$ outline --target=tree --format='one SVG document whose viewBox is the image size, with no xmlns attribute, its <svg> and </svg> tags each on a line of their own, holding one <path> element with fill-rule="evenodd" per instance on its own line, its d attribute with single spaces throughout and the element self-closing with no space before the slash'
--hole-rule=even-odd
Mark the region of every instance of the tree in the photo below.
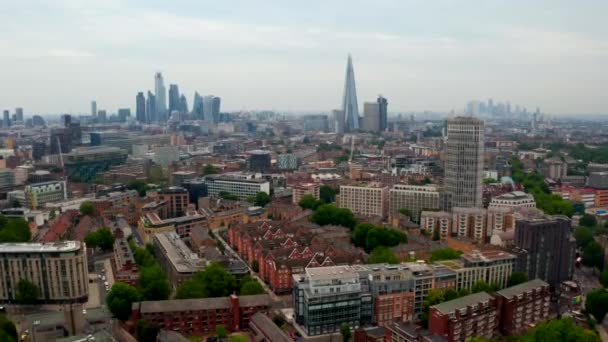
<svg viewBox="0 0 608 342">
<path fill-rule="evenodd" d="M 595 241 L 590 241 L 587 245 L 583 250 L 583 256 L 582 261 L 584 265 L 591 267 L 598 267 L 599 269 L 603 269 L 603 263 L 604 255 L 602 247 Z"/>
<path fill-rule="evenodd" d="M 89 248 L 94 248 L 98 247 L 105 251 L 112 251 L 115 239 L 110 229 L 106 228 L 102 228 L 96 231 L 90 232 L 85 236 L 85 242 Z"/>
<path fill-rule="evenodd" d="M 259 272 L 259 262 L 257 260 L 253 260 L 251 264 L 251 268 L 255 273 Z"/>
<path fill-rule="evenodd" d="M 511 287 L 525 282 L 528 281 L 528 277 L 526 273 L 522 272 L 513 272 L 509 278 L 507 282 L 507 287 Z"/>
<path fill-rule="evenodd" d="M 430 262 L 434 262 L 444 260 L 449 260 L 458 259 L 462 253 L 462 252 L 449 248 L 442 248 L 444 249 L 439 249 L 432 251 L 430 259 Z"/>
<path fill-rule="evenodd" d="M 591 330 L 585 329 L 577 325 L 570 318 L 559 319 L 551 320 L 541 323 L 535 328 L 529 331 L 522 336 L 518 336 L 518 341 L 529 342 L 554 342 L 558 341 L 569 342 L 600 342 L 599 336 Z"/>
<path fill-rule="evenodd" d="M 603 288 L 590 291 L 587 295 L 585 303 L 585 307 L 586 311 L 594 316 L 598 323 L 601 323 L 605 316 L 608 311 L 608 293 L 606 289 Z"/>
<path fill-rule="evenodd" d="M 138 282 L 138 285 L 141 291 L 142 300 L 164 300 L 168 299 L 171 292 L 170 284 L 165 273 L 157 263 L 152 266 L 150 266 L 140 269 L 140 274 Z"/>
<path fill-rule="evenodd" d="M 597 220 L 595 216 L 593 215 L 588 214 L 584 214 L 579 221 L 579 224 L 582 226 L 592 228 L 596 226 L 597 226 Z"/>
<path fill-rule="evenodd" d="M 447 288 L 444 292 L 444 299 L 445 301 L 449 301 L 461 297 L 461 296 L 457 290 L 451 288 Z"/>
<path fill-rule="evenodd" d="M 242 335 L 234 335 L 229 338 L 229 342 L 248 342 L 249 340 L 248 338 Z"/>
<path fill-rule="evenodd" d="M 326 204 L 334 202 L 336 196 L 339 191 L 327 185 L 322 185 L 320 188 L 320 200 Z"/>
<path fill-rule="evenodd" d="M 430 289 L 427 296 L 423 302 L 423 307 L 421 315 L 421 323 L 424 328 L 428 328 L 429 311 L 431 306 L 441 303 L 445 301 L 445 294 L 443 290 L 438 288 L 439 289 Z"/>
<path fill-rule="evenodd" d="M 576 228 L 574 232 L 574 236 L 576 240 L 576 243 L 579 248 L 583 248 L 587 246 L 587 244 L 593 240 L 593 233 L 590 228 L 583 226 L 581 226 Z"/>
<path fill-rule="evenodd" d="M 216 263 L 212 263 L 201 272 L 196 273 L 193 278 L 185 282 L 177 289 L 176 298 L 180 299 L 193 298 L 222 297 L 230 295 L 236 288 L 236 278 L 227 272 L 223 267 Z"/>
<path fill-rule="evenodd" d="M 375 228 L 375 225 L 368 223 L 363 223 L 356 225 L 354 230 L 353 232 L 352 239 L 355 246 L 360 247 L 364 247 L 366 243 L 367 234 L 371 229 Z"/>
<path fill-rule="evenodd" d="M 30 241 L 31 237 L 31 232 L 28 223 L 24 219 L 20 218 L 12 218 L 8 219 L 2 215 L 0 215 L 0 242 L 26 242 Z"/>
<path fill-rule="evenodd" d="M 0 341 L 14 342 L 18 342 L 18 334 L 17 329 L 14 323 L 7 318 L 4 314 L 0 314 Z"/>
<path fill-rule="evenodd" d="M 95 214 L 95 209 L 94 204 L 89 201 L 85 201 L 87 202 L 83 202 L 80 206 L 80 213 L 83 215 L 87 216 L 91 216 Z"/>
<path fill-rule="evenodd" d="M 206 164 L 203 168 L 202 173 L 204 174 L 202 175 L 206 175 L 217 174 L 218 173 L 218 169 L 214 166 L 210 164 Z"/>
<path fill-rule="evenodd" d="M 349 342 L 352 334 L 350 326 L 346 323 L 345 322 L 341 324 L 340 329 L 340 333 L 342 337 L 342 341 L 345 342 Z"/>
<path fill-rule="evenodd" d="M 371 253 L 369 257 L 369 263 L 383 263 L 396 264 L 400 262 L 398 258 L 388 247 L 380 246 L 374 249 Z"/>
<path fill-rule="evenodd" d="M 223 324 L 218 324 L 217 326 L 216 324 L 215 330 L 217 338 L 222 339 L 227 337 L 228 333 L 227 329 L 226 328 Z"/>
<path fill-rule="evenodd" d="M 137 322 L 136 329 L 136 334 L 137 340 L 143 342 L 152 341 L 156 341 L 158 334 L 160 330 L 159 326 L 155 323 L 145 319 L 141 319 Z"/>
<path fill-rule="evenodd" d="M 33 304 L 37 303 L 40 294 L 38 286 L 32 282 L 26 279 L 22 279 L 17 283 L 17 287 L 15 297 L 16 302 L 20 304 Z"/>
<path fill-rule="evenodd" d="M 261 284 L 255 279 L 250 277 L 245 277 L 241 282 L 241 284 L 239 294 L 242 295 L 254 295 L 261 294 L 265 293 L 265 291 Z M 249 279 L 244 279 L 247 278 Z"/>
<path fill-rule="evenodd" d="M 484 185 L 485 184 L 490 184 L 498 182 L 496 180 L 496 179 L 489 177 L 485 178 L 483 180 Z"/>
<path fill-rule="evenodd" d="M 255 197 L 254 205 L 255 204 L 257 206 L 263 207 L 267 204 L 270 203 L 271 199 L 270 195 L 265 192 L 258 192 Z"/>
<path fill-rule="evenodd" d="M 148 185 L 144 182 L 140 180 L 136 180 L 132 181 L 127 184 L 127 188 L 131 190 L 136 190 L 138 193 L 140 197 L 145 197 L 146 193 L 149 189 Z"/>
<path fill-rule="evenodd" d="M 498 291 L 501 287 L 496 284 L 489 284 L 484 281 L 478 281 L 478 282 L 474 284 L 471 290 L 472 293 L 486 292 L 490 292 L 490 293 Z"/>
<path fill-rule="evenodd" d="M 120 282 L 116 282 L 112 287 L 106 299 L 107 304 L 110 311 L 116 318 L 122 321 L 125 321 L 129 319 L 131 312 L 132 304 L 139 301 L 140 295 L 136 288 L 128 284 Z"/>
<path fill-rule="evenodd" d="M 159 165 L 154 165 L 150 167 L 149 176 L 149 180 L 153 183 L 159 183 L 164 181 L 165 179 L 164 172 L 161 166 Z"/>
<path fill-rule="evenodd" d="M 222 191 L 218 193 L 219 197 L 225 200 L 231 200 L 236 201 L 239 199 L 238 196 L 237 196 L 225 191 Z"/>
<path fill-rule="evenodd" d="M 312 214 L 311 221 L 320 225 L 340 225 L 352 229 L 356 224 L 356 220 L 353 214 L 349 209 L 343 208 L 339 208 L 332 204 L 325 204 L 318 207 L 313 215 Z"/>
<path fill-rule="evenodd" d="M 608 268 L 606 268 L 600 273 L 599 278 L 599 280 L 602 286 L 607 287 L 608 287 Z"/>
<path fill-rule="evenodd" d="M 302 209 L 309 209 L 314 210 L 319 206 L 323 203 L 322 202 L 317 200 L 312 194 L 307 194 L 303 196 L 302 196 L 298 204 Z"/>
</svg>

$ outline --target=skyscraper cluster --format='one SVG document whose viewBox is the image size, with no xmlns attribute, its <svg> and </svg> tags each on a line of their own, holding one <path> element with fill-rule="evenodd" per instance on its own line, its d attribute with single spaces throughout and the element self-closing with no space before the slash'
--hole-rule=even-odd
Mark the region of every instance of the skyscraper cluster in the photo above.
<svg viewBox="0 0 608 342">
<path fill-rule="evenodd" d="M 195 91 L 191 113 L 188 108 L 188 102 L 186 96 L 180 92 L 178 84 L 169 84 L 168 95 L 167 93 L 162 74 L 159 72 L 155 74 L 155 83 L 154 92 L 148 91 L 146 96 L 143 92 L 139 92 L 136 96 L 136 118 L 138 122 L 145 123 L 163 123 L 172 118 L 178 117 L 182 118 L 182 115 L 190 114 L 192 120 L 203 120 L 215 124 L 219 122 L 220 114 L 221 98 L 212 95 L 206 96 L 202 96 Z"/>
<path fill-rule="evenodd" d="M 514 115 L 522 118 L 526 118 L 530 114 L 527 109 L 528 108 L 518 105 L 512 106 L 510 101 L 500 102 L 495 102 L 491 97 L 486 101 L 472 100 L 467 103 L 465 108 L 465 112 L 470 115 L 492 117 L 501 117 L 505 115 Z"/>
<path fill-rule="evenodd" d="M 24 124 L 23 109 L 24 108 L 18 107 L 14 109 L 16 110 L 12 116 L 9 110 L 5 110 L 3 111 L 3 115 L 1 119 L 0 124 L 3 127 L 10 127 L 16 123 L 20 124 Z"/>
<path fill-rule="evenodd" d="M 379 96 L 376 102 L 372 102 L 364 103 L 364 116 L 360 118 L 359 113 L 355 82 L 354 69 L 351 56 L 349 54 L 347 62 L 346 72 L 343 96 L 341 110 L 333 110 L 334 131 L 337 133 L 353 132 L 359 130 L 378 132 L 386 131 L 387 123 L 387 108 L 388 102 L 384 97 Z"/>
</svg>

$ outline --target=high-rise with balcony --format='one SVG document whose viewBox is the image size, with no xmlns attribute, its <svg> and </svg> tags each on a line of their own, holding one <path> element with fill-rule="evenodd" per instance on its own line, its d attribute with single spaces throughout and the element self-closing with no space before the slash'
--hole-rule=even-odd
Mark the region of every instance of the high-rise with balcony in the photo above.
<svg viewBox="0 0 608 342">
<path fill-rule="evenodd" d="M 447 120 L 447 137 L 445 171 L 445 190 L 452 207 L 482 207 L 482 189 L 484 146 L 484 121 L 471 117 L 455 117 Z"/>
</svg>

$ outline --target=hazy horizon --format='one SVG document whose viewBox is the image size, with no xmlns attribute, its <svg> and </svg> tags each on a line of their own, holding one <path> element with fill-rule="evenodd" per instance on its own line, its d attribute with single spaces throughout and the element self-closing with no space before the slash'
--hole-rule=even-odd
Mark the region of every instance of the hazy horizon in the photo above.
<svg viewBox="0 0 608 342">
<path fill-rule="evenodd" d="M 608 98 L 603 90 L 608 82 L 608 30 L 602 15 L 608 12 L 608 2 L 596 0 L 579 3 L 564 0 L 520 1 L 387 1 L 313 1 L 287 4 L 279 1 L 123 1 L 33 0 L 5 3 L 0 14 L 0 43 L 3 87 L 0 93 L 0 110 L 23 107 L 26 113 L 89 113 L 91 100 L 96 100 L 98 109 L 105 109 L 110 113 L 121 107 L 134 109 L 136 92 L 152 90 L 154 73 L 162 70 L 167 90 L 170 83 L 177 83 L 191 106 L 194 90 L 204 95 L 213 94 L 222 98 L 222 111 L 251 110 L 272 110 L 292 112 L 327 112 L 340 107 L 347 55 L 352 53 L 359 105 L 381 94 L 389 100 L 389 112 L 431 111 L 444 112 L 461 112 L 469 99 L 507 101 L 554 115 L 584 113 L 588 115 L 608 113 Z"/>
</svg>

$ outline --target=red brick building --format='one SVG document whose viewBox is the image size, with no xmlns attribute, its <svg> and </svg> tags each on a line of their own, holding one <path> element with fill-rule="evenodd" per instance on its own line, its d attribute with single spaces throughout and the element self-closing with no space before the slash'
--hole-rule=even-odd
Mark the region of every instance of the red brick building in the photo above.
<svg viewBox="0 0 608 342">
<path fill-rule="evenodd" d="M 308 223 L 277 221 L 265 221 L 246 224 L 232 224 L 229 229 L 229 243 L 241 256 L 249 264 L 256 260 L 259 267 L 259 276 L 277 293 L 287 293 L 292 291 L 292 274 L 302 273 L 306 267 L 331 266 L 364 263 L 366 255 L 364 251 L 353 246 L 350 242 L 350 230 L 340 227 L 321 227 Z"/>
<path fill-rule="evenodd" d="M 138 320 L 143 319 L 156 323 L 161 329 L 175 331 L 186 336 L 214 334 L 216 325 L 223 324 L 230 331 L 238 331 L 249 326 L 252 317 L 255 313 L 268 311 L 270 304 L 270 297 L 265 294 L 238 297 L 234 295 L 229 297 L 152 301 L 133 303 L 132 308 L 132 322 L 135 327 Z"/>
<path fill-rule="evenodd" d="M 449 341 L 464 341 L 476 336 L 490 339 L 497 334 L 499 318 L 499 304 L 497 299 L 484 292 L 480 292 L 432 306 L 429 312 L 429 331 L 433 334 L 441 336 L 445 338 Z"/>
<path fill-rule="evenodd" d="M 168 206 L 168 216 L 172 218 L 177 217 L 183 216 L 186 212 L 189 202 L 189 196 L 188 192 L 185 188 L 179 187 L 171 187 L 157 192 L 157 198 L 166 202 Z"/>
<path fill-rule="evenodd" d="M 131 250 L 128 244 L 127 239 L 122 236 L 116 236 L 114 247 L 114 252 L 112 260 L 112 268 L 115 281 L 127 283 L 136 287 L 139 276 L 138 268 Z"/>
<path fill-rule="evenodd" d="M 523 333 L 534 325 L 549 319 L 549 307 L 550 295 L 549 284 L 539 279 L 535 279 L 497 292 L 496 296 L 500 304 L 501 311 L 500 328 L 502 334 L 509 335 L 514 335 Z"/>
</svg>

